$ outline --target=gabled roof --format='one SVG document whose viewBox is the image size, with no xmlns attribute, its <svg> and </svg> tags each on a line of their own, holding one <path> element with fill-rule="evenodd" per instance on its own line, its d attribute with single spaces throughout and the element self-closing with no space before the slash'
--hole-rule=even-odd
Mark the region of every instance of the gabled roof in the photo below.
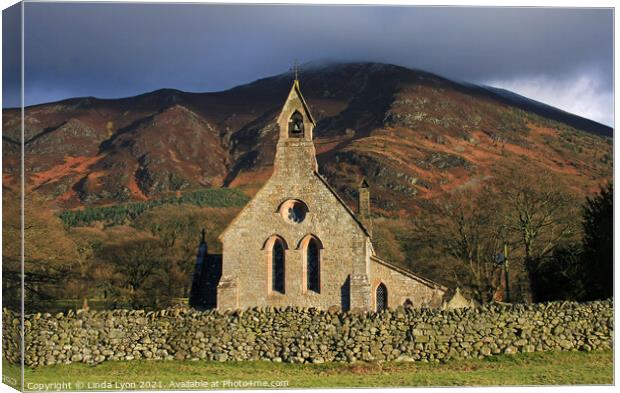
<svg viewBox="0 0 620 393">
<path fill-rule="evenodd" d="M 447 292 L 448 288 L 436 282 L 413 273 L 406 269 L 399 267 L 380 258 L 375 255 L 371 256 L 371 260 L 381 264 L 404 275 L 417 281 L 427 286 L 428 286 L 445 291 Z"/>
<path fill-rule="evenodd" d="M 226 227 L 219 235 L 218 238 L 221 242 L 223 240 L 224 236 L 233 226 L 240 218 L 244 212 L 248 209 L 251 204 L 253 200 L 262 190 L 262 189 L 266 188 L 269 183 L 269 181 L 268 181 L 263 184 L 252 198 L 243 207 Z"/>
<path fill-rule="evenodd" d="M 314 173 L 322 182 L 331 193 L 335 196 L 338 201 L 345 209 L 359 226 L 363 230 L 366 235 L 370 237 L 370 234 L 368 230 L 355 214 L 338 194 L 329 184 L 319 173 L 315 171 Z"/>
<path fill-rule="evenodd" d="M 399 267 L 376 256 L 373 249 L 370 259 L 406 276 L 424 284 L 425 285 L 445 291 L 447 291 L 448 288 L 436 282 L 418 275 L 406 269 Z M 355 214 L 338 194 L 318 172 L 313 172 L 323 183 L 326 187 L 336 198 L 345 209 L 351 216 L 364 232 L 368 236 L 370 236 L 368 230 Z M 361 187 L 369 187 L 365 177 L 360 184 Z"/>
<path fill-rule="evenodd" d="M 316 123 L 312 116 L 308 106 L 301 92 L 299 82 L 298 80 L 295 80 L 292 86 L 281 110 L 278 118 L 278 122 L 281 122 L 281 117 L 285 109 L 293 94 L 296 94 L 299 98 L 302 104 L 304 110 L 308 118 L 315 127 Z"/>
<path fill-rule="evenodd" d="M 333 188 L 329 184 L 318 172 L 314 171 L 314 175 L 325 185 L 327 189 L 337 200 L 345 209 L 348 213 L 362 230 L 366 236 L 370 237 L 369 231 Z M 252 201 L 249 201 L 237 214 L 229 224 L 220 234 L 218 237 L 221 241 L 224 235 L 233 225 L 239 218 L 246 209 L 248 209 Z M 260 193 L 260 191 L 268 185 L 269 181 L 267 181 L 258 191 L 255 195 L 253 199 Z"/>
</svg>

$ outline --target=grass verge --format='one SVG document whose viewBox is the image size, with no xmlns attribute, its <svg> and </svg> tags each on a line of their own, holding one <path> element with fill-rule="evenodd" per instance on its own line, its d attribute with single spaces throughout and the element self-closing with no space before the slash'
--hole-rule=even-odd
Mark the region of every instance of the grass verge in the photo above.
<svg viewBox="0 0 620 393">
<path fill-rule="evenodd" d="M 202 389 L 251 388 L 353 387 L 440 386 L 560 385 L 590 384 L 613 384 L 613 353 L 609 351 L 593 352 L 549 352 L 498 356 L 479 360 L 450 361 L 445 363 L 360 363 L 352 364 L 332 363 L 309 365 L 262 362 L 153 361 L 106 362 L 93 366 L 78 364 L 49 366 L 25 370 L 25 390 L 56 390 L 59 384 L 64 383 L 60 390 Z"/>
</svg>

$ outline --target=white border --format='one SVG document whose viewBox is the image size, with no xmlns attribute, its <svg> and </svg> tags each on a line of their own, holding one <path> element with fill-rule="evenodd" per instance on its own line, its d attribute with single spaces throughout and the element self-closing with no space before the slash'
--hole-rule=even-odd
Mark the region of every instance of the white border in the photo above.
<svg viewBox="0 0 620 393">
<path fill-rule="evenodd" d="M 576 7 L 593 8 L 597 7 L 614 8 L 614 23 L 615 21 L 615 3 L 610 0 L 540 0 L 536 1 L 528 0 L 505 0 L 499 1 L 482 0 L 419 1 L 393 0 L 383 1 L 341 0 L 337 1 L 317 0 L 312 1 L 304 0 L 270 0 L 264 1 L 248 0 L 210 1 L 199 2 L 195 1 L 154 0 L 146 1 L 135 0 L 130 3 L 225 3 L 248 4 L 318 4 L 365 5 L 412 5 L 445 6 L 518 7 Z M 602 392 L 615 391 L 614 387 L 596 386 L 578 386 L 554 387 L 514 387 L 498 388 L 503 392 L 519 392 L 526 390 L 569 392 L 582 392 L 586 390 L 590 392 Z M 495 387 L 485 388 L 477 388 L 460 387 L 456 388 L 399 388 L 399 391 L 416 392 L 451 392 L 465 390 L 472 392 L 492 392 L 499 389 Z M 615 43 L 618 42 L 618 32 L 614 27 L 614 76 L 618 70 L 618 63 L 616 59 Z M 345 392 L 351 389 L 306 389 L 302 391 L 317 392 Z M 14 0 L 0 0 L 1 9 L 4 9 L 16 3 Z M 618 381 L 618 367 L 615 356 L 618 345 L 614 345 L 614 359 L 615 381 Z M 614 77 L 614 115 L 616 111 L 618 103 L 615 99 L 615 93 L 618 81 Z M 23 50 L 23 10 L 22 13 L 22 76 L 25 56 Z M 5 385 L 0 385 L 0 392 L 15 391 Z M 614 236 L 614 246 L 619 243 L 620 235 L 617 230 Z M 22 86 L 21 99 L 23 108 L 24 96 L 24 82 L 22 77 Z M 614 281 L 618 283 L 619 269 L 615 269 L 614 274 Z M 614 326 L 618 327 L 619 315 L 615 313 Z M 614 157 L 617 157 L 618 146 L 614 142 Z M 618 202 L 619 198 L 616 192 L 614 199 L 614 207 Z M 617 221 L 617 210 L 614 208 L 614 225 Z M 23 145 L 21 165 L 23 186 Z M 65 2 L 85 2 L 87 1 L 67 0 Z M 24 2 L 42 2 L 35 0 L 27 0 Z M 614 166 L 614 180 L 616 177 L 616 166 Z M 0 90 L 3 84 L 0 79 Z M 22 134 L 23 132 L 23 116 L 22 118 Z M 615 128 L 615 115 L 614 117 L 614 130 Z M 23 204 L 23 191 L 21 196 Z M 22 383 L 23 381 L 23 368 L 22 370 Z M 2 208 L 0 203 L 0 215 Z M 0 198 L 2 193 L 0 188 Z M 617 262 L 615 257 L 613 262 Z"/>
</svg>

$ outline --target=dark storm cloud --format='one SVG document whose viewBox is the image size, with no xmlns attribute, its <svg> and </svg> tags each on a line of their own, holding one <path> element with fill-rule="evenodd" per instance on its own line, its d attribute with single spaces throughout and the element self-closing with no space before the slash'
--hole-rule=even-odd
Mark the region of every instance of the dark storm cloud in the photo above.
<svg viewBox="0 0 620 393">
<path fill-rule="evenodd" d="M 208 91 L 224 89 L 265 76 L 286 71 L 296 57 L 302 62 L 324 59 L 339 61 L 379 61 L 422 69 L 455 79 L 512 86 L 515 90 L 537 81 L 551 81 L 557 89 L 570 88 L 573 81 L 585 77 L 598 98 L 612 91 L 613 22 L 611 10 L 593 9 L 390 7 L 355 6 L 275 6 L 172 4 L 61 4 L 27 3 L 25 12 L 26 34 L 26 102 L 30 104 L 81 95 L 112 97 L 132 95 L 164 87 L 193 91 Z M 607 117 L 599 120 L 609 122 L 610 106 Z"/>
<path fill-rule="evenodd" d="M 3 10 L 2 19 L 2 55 L 3 59 L 2 72 L 2 79 L 3 89 L 2 96 L 3 102 L 8 103 L 13 106 L 20 105 L 21 99 L 20 91 L 21 89 L 21 69 L 20 65 L 21 51 L 21 6 L 17 4 Z"/>
</svg>

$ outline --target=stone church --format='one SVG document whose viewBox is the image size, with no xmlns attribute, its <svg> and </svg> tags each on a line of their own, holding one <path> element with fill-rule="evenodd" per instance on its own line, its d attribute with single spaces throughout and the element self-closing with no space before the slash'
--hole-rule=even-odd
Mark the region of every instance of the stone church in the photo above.
<svg viewBox="0 0 620 393">
<path fill-rule="evenodd" d="M 279 134 L 272 176 L 221 234 L 222 255 L 207 257 L 204 243 L 202 261 L 197 262 L 197 271 L 203 270 L 202 278 L 198 278 L 207 306 L 222 310 L 241 309 L 258 306 L 284 307 L 289 306 L 314 307 L 325 309 L 335 306 L 343 310 L 378 310 L 400 306 L 422 307 L 439 307 L 447 290 L 444 286 L 389 263 L 376 255 L 371 240 L 371 231 L 369 186 L 365 180 L 359 186 L 358 212 L 353 212 L 318 172 L 313 135 L 315 122 L 301 93 L 299 82 L 295 80 L 277 120 Z M 205 274 L 206 270 L 216 274 Z"/>
</svg>

